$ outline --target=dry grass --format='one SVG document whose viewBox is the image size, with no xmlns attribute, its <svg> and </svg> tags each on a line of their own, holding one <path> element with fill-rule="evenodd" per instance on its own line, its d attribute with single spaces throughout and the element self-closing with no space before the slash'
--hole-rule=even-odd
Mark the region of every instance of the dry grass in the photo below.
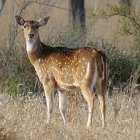
<svg viewBox="0 0 140 140">
<path fill-rule="evenodd" d="M 59 97 L 55 96 L 54 108 L 52 120 L 51 125 L 48 125 L 46 121 L 46 108 L 43 102 L 42 97 L 11 97 L 7 94 L 1 93 L 0 96 L 0 140 L 42 140 L 56 140 L 60 139 L 77 140 L 91 140 L 95 139 L 102 140 L 138 140 L 140 137 L 140 100 L 139 95 L 132 98 L 122 94 L 119 94 L 111 98 L 106 98 L 107 102 L 107 106 L 106 121 L 107 125 L 105 129 L 101 129 L 100 114 L 97 99 L 95 102 L 95 107 L 93 119 L 93 127 L 89 130 L 86 129 L 87 113 L 87 108 L 86 103 L 80 95 L 75 93 L 73 97 L 69 98 L 67 119 L 68 123 L 66 128 L 64 128 L 61 116 L 58 109 L 58 98 Z M 79 95 L 82 98 L 78 98 Z"/>
</svg>

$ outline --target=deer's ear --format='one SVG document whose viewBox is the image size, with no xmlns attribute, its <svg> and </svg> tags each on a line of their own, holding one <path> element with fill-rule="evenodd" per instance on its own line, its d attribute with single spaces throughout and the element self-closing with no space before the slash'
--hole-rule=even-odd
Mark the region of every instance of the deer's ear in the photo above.
<svg viewBox="0 0 140 140">
<path fill-rule="evenodd" d="M 46 25 L 47 24 L 50 17 L 49 16 L 38 20 L 39 27 L 42 26 Z"/>
<path fill-rule="evenodd" d="M 16 15 L 15 17 L 18 24 L 22 26 L 23 24 L 24 26 L 25 21 L 24 20 L 21 16 Z"/>
</svg>

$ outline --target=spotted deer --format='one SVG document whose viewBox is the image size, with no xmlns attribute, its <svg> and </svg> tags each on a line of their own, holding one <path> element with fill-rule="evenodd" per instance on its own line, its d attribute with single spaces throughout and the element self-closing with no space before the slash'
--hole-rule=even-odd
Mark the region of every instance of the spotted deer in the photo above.
<svg viewBox="0 0 140 140">
<path fill-rule="evenodd" d="M 40 81 L 44 87 L 45 95 L 47 103 L 47 122 L 49 123 L 51 119 L 52 110 L 53 104 L 53 93 L 58 90 L 59 96 L 59 107 L 65 126 L 66 124 L 66 95 L 65 91 L 71 90 L 72 89 L 79 88 L 88 105 L 88 116 L 87 127 L 91 126 L 92 122 L 94 100 L 96 95 L 98 96 L 100 104 L 100 108 L 102 116 L 102 127 L 106 126 L 105 125 L 105 95 L 107 87 L 107 63 L 105 54 L 102 52 L 90 47 L 73 48 L 59 47 L 52 47 L 44 44 L 40 39 L 38 31 L 39 27 L 46 25 L 50 17 L 43 18 L 37 21 L 29 20 L 24 20 L 21 16 L 16 16 L 16 20 L 18 24 L 22 26 L 26 43 L 26 49 L 28 57 L 31 63 L 34 67 L 38 76 Z"/>
</svg>

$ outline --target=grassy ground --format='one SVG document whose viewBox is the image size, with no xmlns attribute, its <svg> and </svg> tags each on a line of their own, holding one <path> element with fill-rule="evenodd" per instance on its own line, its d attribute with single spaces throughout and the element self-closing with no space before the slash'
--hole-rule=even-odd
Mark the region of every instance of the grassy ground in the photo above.
<svg viewBox="0 0 140 140">
<path fill-rule="evenodd" d="M 95 101 L 95 107 L 93 119 L 93 127 L 89 130 L 86 129 L 87 113 L 87 107 L 86 103 L 80 95 L 79 93 L 73 95 L 73 97 L 69 97 L 67 112 L 67 126 L 68 127 L 64 128 L 61 116 L 58 109 L 58 98 L 59 97 L 55 96 L 54 109 L 53 114 L 52 121 L 49 126 L 46 121 L 46 108 L 43 102 L 42 97 L 11 97 L 5 93 L 1 93 L 0 96 L 0 140 L 58 140 L 62 139 L 71 140 L 92 140 L 96 139 L 101 140 L 139 140 L 140 136 L 140 100 L 139 95 L 134 96 L 136 97 L 131 98 L 127 96 L 122 93 L 110 98 L 106 97 L 107 112 L 106 113 L 106 128 L 104 129 L 101 128 L 101 121 L 98 100 Z"/>
</svg>

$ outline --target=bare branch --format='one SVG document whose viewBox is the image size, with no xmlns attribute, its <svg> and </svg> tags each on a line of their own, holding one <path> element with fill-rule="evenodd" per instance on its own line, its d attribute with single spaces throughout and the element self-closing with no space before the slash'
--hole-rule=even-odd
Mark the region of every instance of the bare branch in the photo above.
<svg viewBox="0 0 140 140">
<path fill-rule="evenodd" d="M 130 15 L 121 13 L 114 13 L 110 15 L 110 17 L 115 16 L 120 16 L 125 17 L 129 19 L 140 29 L 140 25 L 136 20 L 136 18 Z"/>
<path fill-rule="evenodd" d="M 35 0 L 31 1 L 37 4 L 46 6 L 53 7 L 59 9 L 64 10 L 69 12 L 70 10 L 67 9 L 59 6 L 54 5 L 47 3 L 43 2 L 39 2 Z"/>
</svg>

